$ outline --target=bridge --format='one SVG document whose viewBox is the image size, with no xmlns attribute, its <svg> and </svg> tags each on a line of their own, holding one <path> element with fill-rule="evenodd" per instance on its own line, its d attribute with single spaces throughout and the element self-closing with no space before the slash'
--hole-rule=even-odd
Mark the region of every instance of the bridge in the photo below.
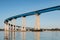
<svg viewBox="0 0 60 40">
<path fill-rule="evenodd" d="M 40 10 L 30 12 L 18 15 L 7 18 L 4 22 L 5 26 L 5 31 L 13 29 L 11 30 L 15 30 L 16 26 L 16 19 L 18 18 L 22 18 L 22 26 L 21 30 L 26 31 L 26 17 L 29 16 L 35 15 L 36 17 L 36 19 L 34 29 L 36 30 L 40 30 L 40 19 L 39 15 L 41 15 L 43 13 L 49 12 L 57 10 L 60 10 L 60 5 L 56 6 L 48 8 L 47 8 Z"/>
</svg>

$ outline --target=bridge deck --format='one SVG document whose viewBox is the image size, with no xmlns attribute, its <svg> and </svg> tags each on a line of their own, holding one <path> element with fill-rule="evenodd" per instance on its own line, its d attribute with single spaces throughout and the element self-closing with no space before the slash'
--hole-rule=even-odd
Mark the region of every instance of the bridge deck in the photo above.
<svg viewBox="0 0 60 40">
<path fill-rule="evenodd" d="M 9 21 L 13 19 L 16 19 L 20 17 L 24 17 L 32 15 L 39 14 L 52 11 L 56 10 L 60 10 L 60 4 L 59 6 L 55 6 L 53 7 L 47 8 L 40 10 L 35 11 L 22 14 L 18 15 L 8 18 L 4 21 L 4 23 Z"/>
</svg>

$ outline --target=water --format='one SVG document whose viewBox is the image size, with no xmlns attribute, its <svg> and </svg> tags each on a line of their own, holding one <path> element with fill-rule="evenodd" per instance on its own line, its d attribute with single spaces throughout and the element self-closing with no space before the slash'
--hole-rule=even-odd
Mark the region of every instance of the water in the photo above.
<svg viewBox="0 0 60 40">
<path fill-rule="evenodd" d="M 0 40 L 60 40 L 60 31 L 51 31 L 47 32 L 49 31 L 41 32 L 11 32 L 13 33 L 9 32 L 11 33 L 7 32 L 7 35 L 4 31 L 0 31 Z"/>
</svg>

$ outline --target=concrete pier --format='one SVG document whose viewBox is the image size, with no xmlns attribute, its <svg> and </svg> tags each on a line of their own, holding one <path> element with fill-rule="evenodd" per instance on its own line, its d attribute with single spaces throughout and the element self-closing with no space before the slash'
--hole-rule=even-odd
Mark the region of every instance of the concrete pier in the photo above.
<svg viewBox="0 0 60 40">
<path fill-rule="evenodd" d="M 16 23 L 16 19 L 12 19 L 12 23 L 13 27 L 12 25 L 12 31 L 16 31 L 15 27 Z"/>
<path fill-rule="evenodd" d="M 35 27 L 34 26 L 35 30 L 40 30 L 40 18 L 39 14 L 34 15 L 36 16 L 36 20 Z"/>
<path fill-rule="evenodd" d="M 5 31 L 9 31 L 9 24 L 7 22 L 5 25 Z"/>
<path fill-rule="evenodd" d="M 26 17 L 22 17 L 22 27 L 21 31 L 26 31 Z"/>
</svg>

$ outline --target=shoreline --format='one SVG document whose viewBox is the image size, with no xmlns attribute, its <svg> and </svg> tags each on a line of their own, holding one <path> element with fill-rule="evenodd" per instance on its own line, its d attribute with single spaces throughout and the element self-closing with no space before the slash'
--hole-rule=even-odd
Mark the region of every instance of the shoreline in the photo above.
<svg viewBox="0 0 60 40">
<path fill-rule="evenodd" d="M 28 30 L 24 30 L 27 32 L 27 31 L 38 32 L 49 31 L 60 31 L 60 29 L 54 28 L 56 29 L 44 29 L 36 30 L 32 29 Z M 22 30 L 17 29 L 19 30 L 17 30 L 16 28 L 16 31 L 20 31 L 21 33 Z M 4 31 L 4 29 L 0 29 L 0 31 Z M 24 32 L 25 31 L 23 31 L 23 32 Z"/>
</svg>

